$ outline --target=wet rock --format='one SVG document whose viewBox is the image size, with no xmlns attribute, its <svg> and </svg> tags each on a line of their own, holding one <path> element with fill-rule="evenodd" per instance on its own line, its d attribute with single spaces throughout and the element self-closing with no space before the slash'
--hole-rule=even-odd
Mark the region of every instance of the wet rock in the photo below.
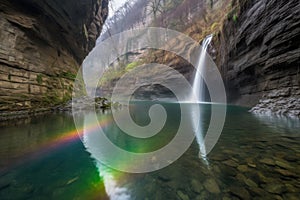
<svg viewBox="0 0 300 200">
<path fill-rule="evenodd" d="M 203 186 L 202 185 L 198 180 L 194 179 L 191 181 L 191 187 L 192 191 L 194 191 L 196 193 L 200 194 L 203 189 Z"/>
<path fill-rule="evenodd" d="M 288 192 L 293 193 L 297 193 L 298 192 L 299 194 L 299 189 L 296 189 L 295 186 L 294 186 L 290 184 L 285 184 L 285 186 Z"/>
<path fill-rule="evenodd" d="M 298 176 L 294 173 L 290 171 L 282 169 L 275 169 L 275 171 L 286 177 L 290 177 L 294 178 Z"/>
<path fill-rule="evenodd" d="M 164 182 L 167 182 L 171 180 L 171 179 L 168 175 L 164 174 L 159 174 L 158 179 Z"/>
<path fill-rule="evenodd" d="M 299 157 L 298 159 L 296 155 L 287 155 L 284 159 L 290 162 L 294 162 L 298 161 Z"/>
<path fill-rule="evenodd" d="M 230 187 L 230 193 L 231 193 L 236 196 L 242 199 L 250 199 L 250 195 L 249 193 L 245 188 L 241 187 Z"/>
<path fill-rule="evenodd" d="M 37 108 L 35 109 L 28 110 L 10 111 L 6 111 L 0 112 L 0 126 L 3 126 L 15 124 L 15 125 L 22 124 L 30 123 L 31 119 L 31 117 L 48 114 L 52 112 L 51 109 L 52 108 Z"/>
<path fill-rule="evenodd" d="M 254 162 L 254 158 L 253 157 L 249 157 L 245 159 L 247 163 L 248 166 L 254 168 L 256 167 L 256 163 L 255 165 L 256 162 Z"/>
<path fill-rule="evenodd" d="M 280 195 L 276 195 L 275 194 L 274 199 L 279 200 L 283 200 L 283 199 Z"/>
<path fill-rule="evenodd" d="M 276 160 L 275 163 L 276 165 L 282 168 L 287 169 L 292 169 L 295 167 L 292 166 L 287 162 L 283 160 Z"/>
<path fill-rule="evenodd" d="M 251 163 L 247 163 L 248 166 L 252 168 L 256 168 L 256 164 Z"/>
<path fill-rule="evenodd" d="M 213 165 L 213 169 L 217 174 L 221 173 L 221 170 L 220 169 L 216 164 L 214 167 Z"/>
<path fill-rule="evenodd" d="M 285 186 L 280 183 L 271 183 L 267 184 L 265 188 L 266 190 L 267 191 L 274 194 L 282 194 L 285 190 Z"/>
<path fill-rule="evenodd" d="M 200 200 L 209 199 L 210 197 L 209 193 L 206 191 L 202 191 L 200 195 L 196 196 L 196 200 Z"/>
<path fill-rule="evenodd" d="M 293 200 L 299 200 L 299 192 L 295 193 L 287 193 L 283 195 L 284 199 Z"/>
<path fill-rule="evenodd" d="M 264 189 L 256 187 L 250 187 L 249 189 L 254 195 L 251 196 L 262 197 L 267 197 L 265 196 L 269 195 Z"/>
<path fill-rule="evenodd" d="M 221 170 L 221 171 L 224 176 L 232 176 L 232 177 L 236 176 L 237 172 L 236 172 L 235 168 L 227 166 L 228 165 L 221 165 L 219 166 Z"/>
<path fill-rule="evenodd" d="M 62 105 L 57 106 L 52 109 L 55 111 L 62 111 L 67 112 L 65 111 L 71 112 L 72 110 L 79 111 L 90 110 L 97 109 L 95 110 L 102 109 L 107 109 L 116 104 L 118 103 L 113 104 L 106 99 L 107 98 L 99 97 L 93 98 L 85 96 L 83 96 L 79 98 L 74 98 L 71 100 Z M 121 107 L 119 105 L 119 104 L 118 105 L 117 108 Z"/>
<path fill-rule="evenodd" d="M 248 166 L 246 165 L 240 165 L 236 168 L 240 171 L 243 172 L 247 172 L 248 170 Z"/>
<path fill-rule="evenodd" d="M 189 200 L 189 199 L 188 195 L 184 194 L 183 192 L 179 190 L 179 191 L 176 192 L 178 196 L 179 196 L 181 200 Z"/>
<path fill-rule="evenodd" d="M 222 154 L 216 154 L 218 155 L 214 155 L 208 158 L 215 161 L 223 161 L 227 159 L 227 156 L 223 155 L 224 154 L 220 155 Z"/>
<path fill-rule="evenodd" d="M 270 178 L 265 176 L 262 172 L 258 171 L 260 172 L 257 172 L 258 177 L 260 182 L 262 183 L 266 183 L 274 181 L 274 180 Z"/>
<path fill-rule="evenodd" d="M 258 187 L 257 183 L 256 183 L 252 180 L 248 178 L 249 179 L 246 179 L 244 180 L 245 184 L 249 186 L 250 187 Z"/>
<path fill-rule="evenodd" d="M 214 179 L 207 179 L 204 183 L 204 185 L 205 189 L 211 193 L 216 193 L 214 194 L 220 193 L 220 189 L 217 183 Z"/>
<path fill-rule="evenodd" d="M 230 149 L 224 149 L 223 152 L 227 154 L 232 155 L 238 154 L 239 153 L 234 150 Z"/>
<path fill-rule="evenodd" d="M 276 95 L 280 95 L 274 99 L 266 99 L 262 100 L 254 107 L 249 111 L 252 112 L 256 114 L 272 115 L 292 117 L 300 117 L 300 108 L 299 104 L 300 102 L 293 97 L 287 97 L 291 94 L 287 94 L 283 95 L 282 91 L 276 91 L 275 89 L 274 94 L 269 94 L 268 96 L 269 98 L 273 98 L 275 94 Z M 291 89 L 289 88 L 288 88 L 286 89 Z"/>
<path fill-rule="evenodd" d="M 275 161 L 271 159 L 267 158 L 265 158 L 258 161 L 264 164 L 270 165 L 271 166 L 275 166 Z"/>
<path fill-rule="evenodd" d="M 235 161 L 231 160 L 225 160 L 227 161 L 223 161 L 223 163 L 231 167 L 237 167 L 238 165 Z"/>
<path fill-rule="evenodd" d="M 180 186 L 182 185 L 177 181 L 175 180 L 172 180 L 165 183 L 171 188 L 182 188 Z"/>
<path fill-rule="evenodd" d="M 241 182 L 243 182 L 247 179 L 246 176 L 242 175 L 244 174 L 238 173 L 236 177 L 236 179 L 240 181 Z"/>
</svg>

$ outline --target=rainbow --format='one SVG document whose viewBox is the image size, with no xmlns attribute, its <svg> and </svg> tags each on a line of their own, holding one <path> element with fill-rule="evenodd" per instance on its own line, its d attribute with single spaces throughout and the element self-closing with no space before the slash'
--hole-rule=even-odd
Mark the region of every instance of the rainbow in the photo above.
<svg viewBox="0 0 300 200">
<path fill-rule="evenodd" d="M 75 142 L 82 138 L 83 134 L 87 134 L 90 132 L 97 131 L 100 125 L 100 127 L 104 127 L 110 125 L 113 121 L 113 119 L 106 116 L 105 117 L 101 117 L 99 120 L 89 124 L 85 124 L 85 125 L 80 127 L 76 127 L 73 129 L 59 134 L 49 140 L 42 143 L 35 148 L 32 152 L 34 154 L 39 154 L 50 153 L 54 151 L 52 150 L 57 150 L 64 147 L 66 144 L 70 143 Z"/>
</svg>

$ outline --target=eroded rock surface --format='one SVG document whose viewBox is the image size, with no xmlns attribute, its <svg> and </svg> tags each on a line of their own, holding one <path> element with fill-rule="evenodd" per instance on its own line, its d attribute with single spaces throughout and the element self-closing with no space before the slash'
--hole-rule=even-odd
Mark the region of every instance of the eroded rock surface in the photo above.
<svg viewBox="0 0 300 200">
<path fill-rule="evenodd" d="M 5 0 L 0 3 L 0 95 L 0 112 L 10 112 L 16 110 L 28 110 L 40 107 L 46 107 L 63 102 L 69 99 L 72 93 L 73 81 L 79 67 L 84 58 L 94 46 L 97 38 L 102 30 L 102 26 L 108 14 L 108 0 L 81 0 L 77 1 L 63 0 L 42 1 L 32 0 Z"/>
<path fill-rule="evenodd" d="M 299 116 L 300 78 L 300 4 L 298 0 L 283 1 L 277 0 L 249 0 L 242 3 L 240 12 L 235 20 L 231 19 L 225 25 L 223 31 L 223 43 L 220 48 L 221 57 L 221 68 L 226 84 L 229 98 L 229 101 L 240 105 L 253 106 L 258 105 L 252 111 L 259 113 L 273 113 Z"/>
</svg>

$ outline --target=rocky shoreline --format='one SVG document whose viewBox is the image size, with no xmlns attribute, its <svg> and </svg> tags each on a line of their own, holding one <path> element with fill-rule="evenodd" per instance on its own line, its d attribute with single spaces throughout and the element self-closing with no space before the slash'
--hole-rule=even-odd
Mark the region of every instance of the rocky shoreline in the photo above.
<svg viewBox="0 0 300 200">
<path fill-rule="evenodd" d="M 11 111 L 0 112 L 0 126 L 4 125 L 9 124 L 13 121 L 15 122 L 13 123 L 21 123 L 25 121 L 29 118 L 32 117 L 40 115 L 44 115 L 53 112 L 52 108 L 36 108 L 38 109 L 29 110 Z"/>
<path fill-rule="evenodd" d="M 269 115 L 282 116 L 294 118 L 300 118 L 300 93 L 298 89 L 292 88 L 283 88 L 285 89 L 274 90 L 264 95 L 257 105 L 249 111 L 255 114 Z"/>
<path fill-rule="evenodd" d="M 95 108 L 96 109 L 108 109 L 112 107 L 110 106 L 118 106 L 118 104 L 116 103 L 112 103 L 106 98 L 102 97 L 90 98 L 92 97 L 83 96 L 85 97 L 75 98 L 74 98 L 63 104 L 52 108 L 53 111 L 60 112 L 72 112 L 72 110 L 90 110 Z"/>
<path fill-rule="evenodd" d="M 0 113 L 0 126 L 4 126 L 10 124 L 14 124 L 23 123 L 27 121 L 31 118 L 36 116 L 48 114 L 53 113 L 62 113 L 67 112 L 71 113 L 73 108 L 74 109 L 79 111 L 86 110 L 91 110 L 95 108 L 97 110 L 104 110 L 109 109 L 112 107 L 116 108 L 120 108 L 122 104 L 116 103 L 112 103 L 107 99 L 103 97 L 92 98 L 88 97 L 84 96 L 86 97 L 82 97 L 70 100 L 63 104 L 52 107 L 44 108 L 37 108 L 29 110 L 9 111 L 5 111 Z"/>
<path fill-rule="evenodd" d="M 104 110 L 112 108 L 119 108 L 123 105 L 117 102 L 113 103 L 108 100 L 109 99 L 102 97 L 92 98 L 84 96 L 86 97 L 82 97 L 67 101 L 66 103 L 52 107 L 44 108 L 37 108 L 29 110 L 5 111 L 0 113 L 0 126 L 10 124 L 13 122 L 14 124 L 21 123 L 25 121 L 29 118 L 47 114 L 54 113 L 72 112 L 72 109 L 79 111 L 96 109 L 97 110 Z M 283 89 L 279 90 L 274 90 L 269 93 L 264 95 L 257 105 L 250 109 L 249 112 L 255 114 L 271 116 L 280 116 L 294 118 L 300 118 L 300 94 L 296 95 L 295 94 L 291 95 L 293 90 L 289 89 Z"/>
</svg>

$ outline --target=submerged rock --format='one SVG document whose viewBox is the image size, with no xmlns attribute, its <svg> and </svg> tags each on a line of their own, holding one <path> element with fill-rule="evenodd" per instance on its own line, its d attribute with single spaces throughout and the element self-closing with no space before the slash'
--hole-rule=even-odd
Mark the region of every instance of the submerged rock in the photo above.
<svg viewBox="0 0 300 200">
<path fill-rule="evenodd" d="M 220 189 L 217 183 L 214 179 L 210 178 L 211 179 L 207 179 L 204 183 L 204 185 L 205 189 L 211 193 L 215 193 L 216 194 L 220 193 Z"/>
<path fill-rule="evenodd" d="M 254 168 L 256 168 L 256 164 L 251 163 L 247 163 L 248 166 Z"/>
<path fill-rule="evenodd" d="M 165 174 L 159 174 L 158 177 L 158 179 L 164 182 L 167 182 L 171 180 L 171 177 L 169 175 Z"/>
<path fill-rule="evenodd" d="M 248 166 L 246 165 L 240 165 L 236 168 L 240 171 L 243 172 L 247 172 L 248 170 Z"/>
<path fill-rule="evenodd" d="M 203 186 L 202 185 L 198 180 L 194 179 L 191 181 L 191 187 L 192 191 L 196 192 L 194 193 L 199 193 L 200 194 L 203 189 Z"/>
<path fill-rule="evenodd" d="M 299 200 L 299 193 L 287 193 L 283 195 L 284 199 L 293 200 Z"/>
<path fill-rule="evenodd" d="M 184 194 L 183 192 L 179 190 L 179 191 L 176 192 L 178 196 L 179 196 L 181 200 L 189 200 L 189 199 L 188 195 Z"/>
<path fill-rule="evenodd" d="M 248 178 L 244 180 L 245 184 L 249 186 L 250 187 L 258 187 L 257 183 L 256 183 L 252 180 Z"/>
<path fill-rule="evenodd" d="M 237 167 L 238 165 L 235 161 L 231 160 L 227 160 L 223 162 L 225 164 L 231 167 Z"/>
<path fill-rule="evenodd" d="M 280 183 L 270 183 L 266 185 L 265 190 L 271 193 L 276 194 L 281 194 L 286 190 L 284 185 L 283 185 Z"/>
<path fill-rule="evenodd" d="M 273 166 L 275 166 L 275 161 L 271 159 L 267 158 L 265 158 L 258 161 L 261 162 L 261 163 Z"/>
<path fill-rule="evenodd" d="M 247 179 L 246 176 L 241 173 L 239 173 L 236 175 L 236 179 L 241 182 L 245 182 L 243 181 Z"/>
<path fill-rule="evenodd" d="M 298 176 L 296 174 L 288 170 L 280 169 L 275 169 L 275 171 L 286 177 L 291 177 L 295 178 Z"/>
<path fill-rule="evenodd" d="M 276 165 L 282 168 L 287 169 L 291 169 L 295 168 L 292 166 L 287 162 L 281 159 L 280 160 L 276 160 L 275 163 Z"/>
<path fill-rule="evenodd" d="M 264 189 L 256 187 L 251 187 L 249 188 L 250 192 L 255 194 L 255 196 L 260 197 L 266 197 L 268 195 L 268 191 L 267 193 Z"/>
<path fill-rule="evenodd" d="M 232 194 L 237 196 L 242 199 L 250 199 L 250 195 L 249 193 L 245 188 L 241 187 L 236 187 L 232 186 L 231 188 L 230 186 L 230 193 L 232 193 Z"/>
<path fill-rule="evenodd" d="M 227 166 L 228 165 L 221 165 L 219 166 L 221 171 L 223 175 L 227 176 L 231 176 L 232 177 L 236 176 L 237 172 L 235 168 Z"/>
</svg>

